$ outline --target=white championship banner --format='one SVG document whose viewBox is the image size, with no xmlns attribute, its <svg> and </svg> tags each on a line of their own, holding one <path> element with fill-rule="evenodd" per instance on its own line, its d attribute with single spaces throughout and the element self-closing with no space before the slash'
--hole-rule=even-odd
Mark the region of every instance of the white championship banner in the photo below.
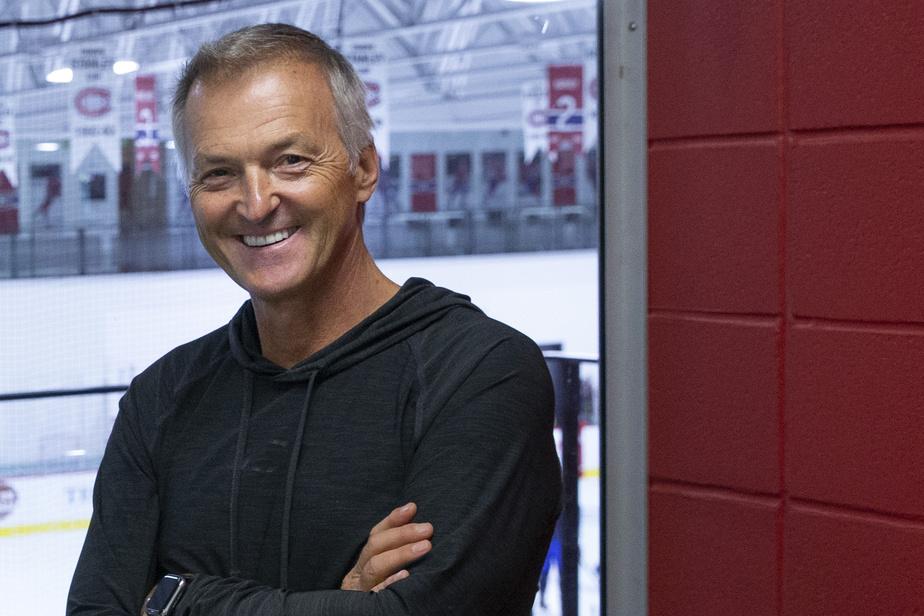
<svg viewBox="0 0 924 616">
<path fill-rule="evenodd" d="M 118 120 L 118 81 L 112 72 L 112 53 L 102 45 L 80 47 L 72 59 L 73 81 L 71 85 L 68 106 L 70 145 L 70 167 L 72 174 L 82 164 L 94 147 L 98 148 L 113 169 L 120 172 L 122 164 L 119 139 Z"/>
<path fill-rule="evenodd" d="M 346 43 L 344 51 L 344 55 L 354 67 L 366 87 L 366 102 L 373 124 L 373 136 L 383 169 L 388 168 L 390 151 L 390 127 L 388 85 L 388 69 L 385 55 L 374 41 L 357 41 Z"/>
<path fill-rule="evenodd" d="M 537 153 L 547 151 L 548 147 L 548 129 L 547 124 L 548 90 L 546 82 L 542 81 L 526 82 L 522 87 L 521 99 L 522 103 L 522 128 L 524 140 L 524 161 L 528 162 L 534 159 Z"/>
<path fill-rule="evenodd" d="M 598 82 L 598 68 L 596 56 L 585 61 L 583 67 L 583 85 L 584 89 L 583 102 L 584 106 L 583 128 L 583 151 L 591 150 L 597 143 L 598 135 L 598 101 L 599 97 Z"/>
</svg>

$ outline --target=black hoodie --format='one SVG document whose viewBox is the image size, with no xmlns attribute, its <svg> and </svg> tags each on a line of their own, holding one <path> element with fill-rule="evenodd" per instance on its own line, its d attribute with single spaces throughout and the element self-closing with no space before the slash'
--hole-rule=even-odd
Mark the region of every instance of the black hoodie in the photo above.
<svg viewBox="0 0 924 616">
<path fill-rule="evenodd" d="M 393 615 L 529 615 L 537 580 L 559 507 L 560 479 L 552 434 L 553 396 L 547 370 L 538 348 L 520 333 L 483 315 L 466 297 L 411 278 L 391 300 L 329 346 L 288 370 L 262 358 L 252 307 L 248 301 L 227 326 L 172 351 L 137 377 L 123 399 L 95 485 L 93 518 L 70 590 L 68 615 L 137 614 L 147 591 L 164 572 L 196 574 L 177 611 L 179 615 L 299 616 Z M 411 576 L 376 594 L 337 590 L 374 525 L 395 507 L 412 500 L 418 504 L 417 520 L 434 523 L 433 550 L 410 568 Z"/>
</svg>

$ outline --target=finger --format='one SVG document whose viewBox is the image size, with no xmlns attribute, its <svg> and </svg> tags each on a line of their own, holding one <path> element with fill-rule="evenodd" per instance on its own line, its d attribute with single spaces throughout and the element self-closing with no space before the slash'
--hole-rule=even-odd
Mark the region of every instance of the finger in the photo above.
<svg viewBox="0 0 924 616">
<path fill-rule="evenodd" d="M 405 505 L 395 509 L 391 512 L 371 529 L 370 535 L 392 528 L 404 525 L 410 522 L 413 518 L 417 511 L 416 503 L 410 502 Z"/>
<path fill-rule="evenodd" d="M 341 590 L 361 591 L 365 590 L 362 586 L 362 579 L 359 570 L 355 567 L 342 579 Z"/>
<path fill-rule="evenodd" d="M 430 539 L 433 535 L 433 526 L 429 523 L 410 523 L 399 527 L 382 530 L 369 537 L 358 562 L 362 562 L 384 552 L 425 539 Z"/>
<path fill-rule="evenodd" d="M 431 550 L 433 544 L 428 540 L 423 540 L 387 551 L 374 556 L 361 568 L 360 573 L 363 587 L 372 587 L 386 580 L 409 564 L 423 556 Z"/>
<path fill-rule="evenodd" d="M 378 592 L 385 589 L 393 583 L 400 580 L 407 578 L 410 574 L 406 569 L 402 569 L 402 570 L 390 576 L 384 581 L 377 585 L 371 589 L 374 592 Z"/>
<path fill-rule="evenodd" d="M 429 523 L 411 523 L 400 527 L 387 529 L 370 536 L 363 548 L 357 561 L 344 583 L 350 588 L 356 587 L 369 589 L 429 551 L 430 545 L 429 539 L 433 537 L 433 526 Z"/>
</svg>

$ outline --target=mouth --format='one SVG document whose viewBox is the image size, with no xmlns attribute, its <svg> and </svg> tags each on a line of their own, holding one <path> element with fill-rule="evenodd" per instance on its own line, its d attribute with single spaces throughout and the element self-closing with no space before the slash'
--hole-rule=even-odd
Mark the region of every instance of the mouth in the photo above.
<svg viewBox="0 0 924 616">
<path fill-rule="evenodd" d="M 277 244 L 287 239 L 297 231 L 300 227 L 292 227 L 265 235 L 241 235 L 241 240 L 247 247 L 263 247 Z"/>
</svg>

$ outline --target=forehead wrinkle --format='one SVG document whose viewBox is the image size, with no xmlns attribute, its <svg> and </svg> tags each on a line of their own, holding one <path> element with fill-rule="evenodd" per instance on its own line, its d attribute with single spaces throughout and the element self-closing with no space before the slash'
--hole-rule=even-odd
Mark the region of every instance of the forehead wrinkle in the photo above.
<svg viewBox="0 0 924 616">
<path fill-rule="evenodd" d="M 188 133 L 194 164 L 233 161 L 261 157 L 273 149 L 296 145 L 305 147 L 312 155 L 328 148 L 327 140 L 333 138 L 340 145 L 343 144 L 326 79 L 316 84 L 317 70 L 316 66 L 284 63 L 272 63 L 267 74 L 246 70 L 234 78 L 194 83 L 188 105 L 186 123 L 191 129 Z M 302 81 L 280 83 L 280 76 L 274 70 L 290 77 L 298 76 Z M 240 121 L 239 114 L 245 114 L 250 120 Z"/>
</svg>

